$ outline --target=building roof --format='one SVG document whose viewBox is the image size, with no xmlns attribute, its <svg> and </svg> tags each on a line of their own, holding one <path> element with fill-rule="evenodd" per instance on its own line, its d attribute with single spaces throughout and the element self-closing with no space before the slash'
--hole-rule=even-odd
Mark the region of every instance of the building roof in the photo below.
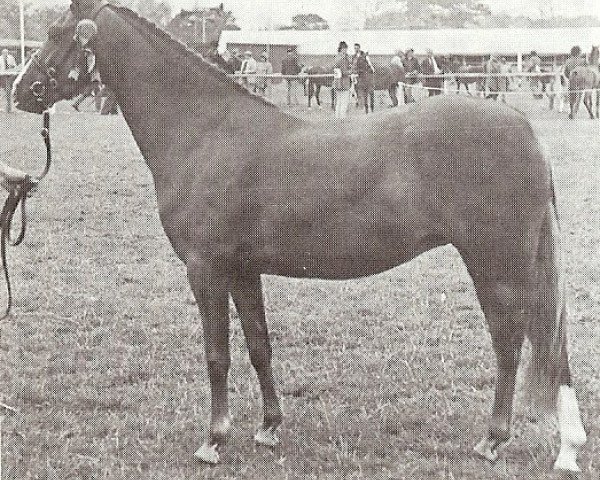
<svg viewBox="0 0 600 480">
<path fill-rule="evenodd" d="M 363 49 L 373 55 L 389 55 L 400 49 L 414 48 L 417 54 L 423 53 L 430 47 L 435 53 L 465 55 L 483 55 L 493 53 L 510 55 L 519 53 L 526 54 L 534 50 L 541 54 L 567 54 L 573 45 L 580 45 L 583 51 L 591 51 L 591 46 L 600 43 L 600 27 L 592 28 L 568 28 L 534 29 L 521 28 L 408 30 L 369 30 L 347 31 L 324 30 L 307 32 L 298 30 L 266 31 L 241 30 L 237 31 L 222 31 L 218 48 L 223 52 L 229 44 L 286 45 L 296 45 L 300 54 L 313 55 L 335 54 L 339 41 L 344 40 L 350 45 L 356 42 L 360 43 Z"/>
</svg>

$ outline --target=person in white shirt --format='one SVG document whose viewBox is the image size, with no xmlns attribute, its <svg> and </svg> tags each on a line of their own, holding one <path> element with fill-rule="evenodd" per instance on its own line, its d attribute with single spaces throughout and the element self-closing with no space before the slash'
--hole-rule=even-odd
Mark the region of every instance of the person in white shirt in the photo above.
<svg viewBox="0 0 600 480">
<path fill-rule="evenodd" d="M 6 98 L 6 111 L 10 113 L 12 110 L 12 89 L 13 83 L 16 77 L 16 72 L 13 76 L 5 72 L 17 69 L 17 64 L 13 55 L 11 55 L 7 49 L 3 49 L 0 55 L 0 87 L 4 90 Z"/>
<path fill-rule="evenodd" d="M 243 85 L 252 90 L 253 90 L 256 83 L 257 62 L 253 57 L 253 52 L 249 50 L 245 52 L 241 67 L 241 74 L 243 75 L 242 80 Z"/>
</svg>

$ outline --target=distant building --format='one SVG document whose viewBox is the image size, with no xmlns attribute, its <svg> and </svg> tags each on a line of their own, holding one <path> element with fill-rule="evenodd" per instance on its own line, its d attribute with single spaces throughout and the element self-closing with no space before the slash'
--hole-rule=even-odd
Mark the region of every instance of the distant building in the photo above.
<svg viewBox="0 0 600 480">
<path fill-rule="evenodd" d="M 586 53 L 600 41 L 600 28 L 596 28 L 510 29 L 447 29 L 425 30 L 372 30 L 344 31 L 324 30 L 307 32 L 298 30 L 264 31 L 241 30 L 237 31 L 224 31 L 220 38 L 218 49 L 222 52 L 226 49 L 252 50 L 256 55 L 265 50 L 271 51 L 271 57 L 275 72 L 280 69 L 282 59 L 288 47 L 296 48 L 302 63 L 308 65 L 328 65 L 332 63 L 339 41 L 344 40 L 351 46 L 357 42 L 368 52 L 374 61 L 388 62 L 396 50 L 414 48 L 417 56 L 424 55 L 427 48 L 431 48 L 436 55 L 464 57 L 470 64 L 479 63 L 493 53 L 506 57 L 508 61 L 520 65 L 534 49 L 545 63 L 560 62 L 567 56 L 572 46 L 579 45 Z"/>
</svg>

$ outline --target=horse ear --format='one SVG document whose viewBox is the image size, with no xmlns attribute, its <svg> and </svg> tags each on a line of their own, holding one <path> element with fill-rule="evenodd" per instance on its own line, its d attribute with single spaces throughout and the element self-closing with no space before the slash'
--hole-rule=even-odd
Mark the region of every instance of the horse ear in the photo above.
<svg viewBox="0 0 600 480">
<path fill-rule="evenodd" d="M 96 24 L 93 20 L 85 19 L 79 22 L 76 27 L 76 31 L 75 38 L 82 47 L 85 46 L 94 38 L 98 31 L 98 28 Z"/>
</svg>

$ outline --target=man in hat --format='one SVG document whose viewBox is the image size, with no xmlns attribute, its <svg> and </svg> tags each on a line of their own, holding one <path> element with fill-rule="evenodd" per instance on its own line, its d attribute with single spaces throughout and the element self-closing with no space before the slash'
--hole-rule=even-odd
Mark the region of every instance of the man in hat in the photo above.
<svg viewBox="0 0 600 480">
<path fill-rule="evenodd" d="M 17 66 L 15 58 L 9 53 L 8 49 L 3 49 L 0 56 L 0 88 L 4 89 L 6 97 L 6 110 L 9 114 L 12 110 L 12 85 L 17 75 L 10 75 L 6 74 L 6 70 L 14 70 Z"/>
<path fill-rule="evenodd" d="M 256 83 L 257 62 L 253 57 L 253 51 L 247 50 L 244 54 L 244 59 L 241 66 L 242 84 L 249 89 L 253 89 Z"/>
<path fill-rule="evenodd" d="M 287 49 L 287 55 L 283 58 L 281 68 L 281 74 L 284 76 L 296 76 L 302 71 L 296 54 L 296 50 L 292 47 Z M 299 105 L 297 90 L 299 84 L 297 78 L 286 78 L 287 90 L 287 105 L 289 106 L 293 104 Z"/>
<path fill-rule="evenodd" d="M 257 63 L 257 79 L 255 88 L 255 92 L 263 96 L 266 96 L 271 82 L 271 78 L 265 75 L 271 75 L 273 72 L 273 68 L 271 62 L 269 61 L 267 52 L 262 52 Z"/>
</svg>

